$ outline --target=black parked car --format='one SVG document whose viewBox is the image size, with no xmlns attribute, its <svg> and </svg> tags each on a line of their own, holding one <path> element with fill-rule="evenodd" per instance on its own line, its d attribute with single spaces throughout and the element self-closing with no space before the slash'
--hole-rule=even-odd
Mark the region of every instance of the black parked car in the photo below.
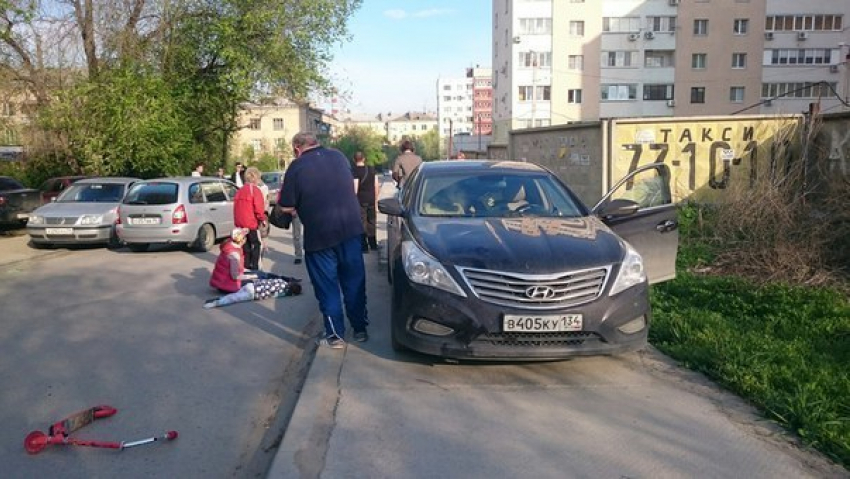
<svg viewBox="0 0 850 479">
<path fill-rule="evenodd" d="M 668 168 L 662 164 L 646 165 L 621 181 L 593 209 L 588 209 L 552 172 L 530 163 L 482 161 L 442 161 L 424 163 L 413 173 L 397 197 L 379 200 L 379 210 L 388 217 L 389 278 L 392 285 L 391 339 L 394 350 L 408 349 L 449 358 L 484 359 L 552 359 L 583 355 L 615 354 L 644 347 L 650 322 L 649 283 L 674 277 L 678 236 L 675 207 L 671 200 Z"/>
<path fill-rule="evenodd" d="M 27 188 L 17 180 L 13 178 L 4 176 L 0 176 L 0 224 L 16 224 L 25 225 L 31 213 L 41 205 L 41 198 L 38 190 Z"/>
</svg>

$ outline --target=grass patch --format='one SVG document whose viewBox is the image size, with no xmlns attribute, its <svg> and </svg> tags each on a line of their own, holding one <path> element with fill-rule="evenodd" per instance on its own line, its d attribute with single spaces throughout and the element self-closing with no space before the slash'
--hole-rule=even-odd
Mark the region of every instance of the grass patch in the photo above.
<svg viewBox="0 0 850 479">
<path fill-rule="evenodd" d="M 711 276 L 691 273 L 712 262 L 712 248 L 688 235 L 695 218 L 689 218 L 687 208 L 682 213 L 682 232 L 677 279 L 652 288 L 653 323 L 650 332 L 650 341 L 660 350 L 692 369 L 700 371 L 761 409 L 765 415 L 795 433 L 807 444 L 821 451 L 846 467 L 850 466 L 850 324 L 850 302 L 845 294 L 835 289 L 758 282 L 731 276 Z"/>
</svg>

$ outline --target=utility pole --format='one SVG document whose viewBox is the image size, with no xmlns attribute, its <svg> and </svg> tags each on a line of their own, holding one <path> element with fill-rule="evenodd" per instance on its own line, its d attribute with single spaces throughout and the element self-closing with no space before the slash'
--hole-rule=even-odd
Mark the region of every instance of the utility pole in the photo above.
<svg viewBox="0 0 850 479">
<path fill-rule="evenodd" d="M 480 112 L 477 116 L 478 124 L 477 128 L 478 140 L 478 148 L 477 150 L 480 155 L 482 145 L 481 144 L 481 134 L 482 136 L 481 127 L 481 114 Z"/>
<path fill-rule="evenodd" d="M 449 130 L 449 135 L 447 153 L 447 158 L 451 158 L 452 153 L 453 149 L 453 119 L 449 118 L 450 129 Z"/>
</svg>

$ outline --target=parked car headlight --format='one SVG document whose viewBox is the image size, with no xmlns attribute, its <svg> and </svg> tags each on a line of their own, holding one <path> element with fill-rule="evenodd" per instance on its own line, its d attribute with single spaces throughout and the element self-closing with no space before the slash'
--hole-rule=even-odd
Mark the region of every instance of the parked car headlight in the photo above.
<svg viewBox="0 0 850 479">
<path fill-rule="evenodd" d="M 27 224 L 36 225 L 40 225 L 44 224 L 44 217 L 39 215 L 33 215 L 29 216 Z"/>
<path fill-rule="evenodd" d="M 103 219 L 103 215 L 83 215 L 78 222 L 79 225 L 94 225 L 101 224 Z"/>
<path fill-rule="evenodd" d="M 612 296 L 631 287 L 645 282 L 647 278 L 642 257 L 631 245 L 625 242 L 626 252 L 624 257 L 616 279 L 610 291 L 609 296 Z"/>
<path fill-rule="evenodd" d="M 442 264 L 419 248 L 413 241 L 408 240 L 402 242 L 402 260 L 405 272 L 410 280 L 415 283 L 433 287 L 464 297 L 466 297 L 466 295 Z"/>
</svg>

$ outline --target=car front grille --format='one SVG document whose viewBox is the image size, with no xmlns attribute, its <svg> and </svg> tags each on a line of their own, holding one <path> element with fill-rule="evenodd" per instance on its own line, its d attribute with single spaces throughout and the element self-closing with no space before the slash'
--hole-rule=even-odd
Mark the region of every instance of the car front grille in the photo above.
<svg viewBox="0 0 850 479">
<path fill-rule="evenodd" d="M 603 290 L 610 271 L 610 267 L 592 269 L 545 275 L 531 275 L 466 268 L 458 268 L 477 297 L 484 301 L 503 306 L 527 309 L 554 309 L 579 305 L 596 299 Z"/>
<path fill-rule="evenodd" d="M 77 221 L 79 217 L 45 217 L 45 223 L 48 225 L 74 225 Z"/>
<path fill-rule="evenodd" d="M 479 336 L 471 343 L 471 347 L 477 344 L 485 344 L 491 346 L 514 347 L 561 347 L 568 346 L 573 347 L 582 346 L 589 342 L 598 342 L 602 340 L 596 332 L 577 331 L 575 332 L 531 333 L 486 333 Z"/>
</svg>

